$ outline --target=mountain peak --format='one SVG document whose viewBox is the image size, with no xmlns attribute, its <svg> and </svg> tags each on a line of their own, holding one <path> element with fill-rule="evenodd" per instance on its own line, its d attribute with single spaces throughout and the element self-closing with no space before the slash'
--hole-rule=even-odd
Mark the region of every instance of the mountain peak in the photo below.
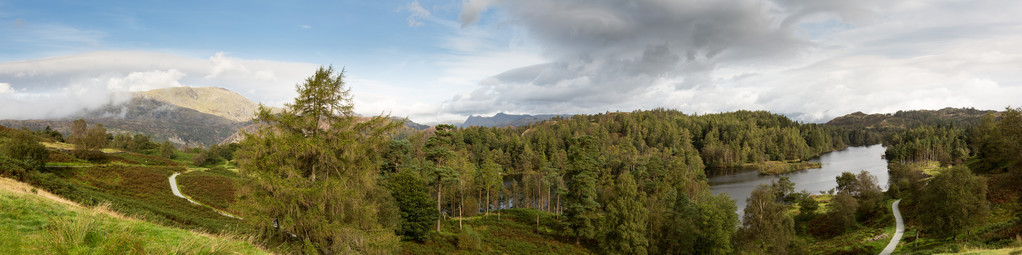
<svg viewBox="0 0 1022 255">
<path fill-rule="evenodd" d="M 153 100 L 185 108 L 193 109 L 197 111 L 222 117 L 233 121 L 242 122 L 251 120 L 258 108 L 258 104 L 251 101 L 238 93 L 222 88 L 216 87 L 171 87 L 173 88 L 157 89 L 137 93 L 136 96 Z"/>
</svg>

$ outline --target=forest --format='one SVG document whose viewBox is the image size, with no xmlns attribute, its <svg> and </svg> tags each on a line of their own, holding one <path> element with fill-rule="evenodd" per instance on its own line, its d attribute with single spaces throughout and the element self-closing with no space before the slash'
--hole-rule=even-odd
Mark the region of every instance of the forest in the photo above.
<svg viewBox="0 0 1022 255">
<path fill-rule="evenodd" d="M 910 224 L 936 243 L 915 251 L 935 251 L 957 243 L 961 234 L 966 242 L 1002 245 L 1016 237 L 1020 227 L 1017 212 L 1022 176 L 1022 116 L 1013 107 L 995 116 L 992 112 L 975 124 L 920 124 L 910 128 L 877 130 L 822 124 L 802 123 L 763 110 L 696 115 L 668 109 L 658 109 L 561 117 L 520 127 L 458 127 L 442 124 L 421 132 L 409 131 L 388 116 L 362 117 L 354 114 L 350 88 L 345 85 L 343 72 L 323 67 L 297 87 L 299 96 L 280 112 L 262 107 L 255 117 L 261 128 L 236 144 L 189 150 L 188 160 L 168 143 L 156 143 L 143 134 L 107 134 L 103 126 L 76 121 L 68 137 L 52 131 L 1 129 L 2 175 L 52 188 L 57 194 L 75 194 L 77 182 L 57 180 L 70 174 L 46 167 L 61 156 L 66 162 L 117 161 L 100 149 L 111 148 L 165 159 L 132 163 L 217 168 L 200 177 L 230 186 L 214 203 L 244 218 L 229 230 L 255 237 L 256 243 L 274 252 L 320 254 L 450 253 L 449 246 L 466 253 L 524 253 L 528 250 L 489 250 L 481 248 L 481 231 L 502 224 L 525 226 L 531 237 L 551 239 L 566 247 L 564 253 L 639 254 L 796 254 L 821 252 L 812 248 L 825 245 L 843 234 L 891 225 L 889 203 L 900 198 Z M 804 169 L 808 159 L 846 147 L 874 144 L 884 141 L 891 166 L 890 184 L 877 183 L 875 176 L 851 169 L 835 180 L 839 187 L 829 194 L 815 195 L 796 191 L 788 178 L 756 188 L 740 221 L 733 199 L 710 192 L 706 176 L 729 169 L 779 167 L 778 173 Z M 1002 225 L 976 230 L 988 215 L 1000 215 L 997 210 L 1013 212 Z M 39 143 L 65 141 L 75 146 L 65 154 L 53 154 Z M 200 223 L 205 229 L 224 230 L 215 223 Z M 835 253 L 862 253 L 855 249 L 826 250 Z M 237 174 L 224 170 L 223 166 L 237 166 Z M 168 213 L 169 222 L 186 217 Z M 186 184 L 202 186 L 202 182 L 186 180 Z"/>
</svg>

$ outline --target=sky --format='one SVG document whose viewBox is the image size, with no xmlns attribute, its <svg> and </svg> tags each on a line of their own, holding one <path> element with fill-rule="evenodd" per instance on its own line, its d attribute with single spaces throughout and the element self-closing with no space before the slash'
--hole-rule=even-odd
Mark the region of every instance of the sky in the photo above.
<svg viewBox="0 0 1022 255">
<path fill-rule="evenodd" d="M 904 110 L 968 107 L 997 110 L 1022 103 L 1022 1 L 739 0 L 442 0 L 352 1 L 0 1 L 0 119 L 58 118 L 130 99 L 130 92 L 178 86 L 225 87 L 259 103 L 278 107 L 294 100 L 296 85 L 322 65 L 345 70 L 346 84 L 353 90 L 356 113 L 367 115 L 389 114 L 422 123 L 462 120 L 469 115 L 516 114 L 583 114 L 663 108 L 698 114 L 744 110 L 768 110 L 805 122 L 823 122 L 852 112 L 887 113 Z"/>
</svg>

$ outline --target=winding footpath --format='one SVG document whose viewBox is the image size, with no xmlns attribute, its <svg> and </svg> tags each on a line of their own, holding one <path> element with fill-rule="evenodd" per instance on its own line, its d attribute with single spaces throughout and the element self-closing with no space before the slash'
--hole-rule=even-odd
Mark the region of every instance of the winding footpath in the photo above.
<svg viewBox="0 0 1022 255">
<path fill-rule="evenodd" d="M 183 198 L 196 205 L 205 206 L 199 202 L 195 201 L 188 197 L 183 195 L 180 191 L 176 181 L 176 177 L 181 173 L 175 173 L 169 177 L 170 184 L 172 193 L 176 196 Z M 210 206 L 206 206 L 222 215 L 240 220 L 241 218 L 230 214 Z"/>
<path fill-rule="evenodd" d="M 883 255 L 889 255 L 893 253 L 901 239 L 903 235 L 904 231 L 904 223 L 898 206 L 900 202 L 900 199 L 892 204 L 892 208 L 896 221 L 896 231 L 894 235 L 889 243 L 883 251 L 878 254 Z"/>
</svg>

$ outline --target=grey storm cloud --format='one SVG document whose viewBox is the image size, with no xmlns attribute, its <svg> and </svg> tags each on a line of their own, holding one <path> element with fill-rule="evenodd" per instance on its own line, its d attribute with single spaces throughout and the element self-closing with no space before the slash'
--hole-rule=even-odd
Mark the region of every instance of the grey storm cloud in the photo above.
<svg viewBox="0 0 1022 255">
<path fill-rule="evenodd" d="M 809 43 L 793 25 L 805 18 L 824 13 L 850 17 L 862 15 L 864 10 L 846 1 L 768 1 L 746 0 L 720 1 L 673 1 L 651 0 L 629 1 L 605 0 L 472 0 L 464 3 L 460 17 L 463 27 L 476 24 L 487 9 L 497 9 L 506 13 L 505 23 L 523 27 L 542 49 L 544 55 L 553 58 L 552 62 L 508 71 L 481 82 L 480 87 L 471 93 L 457 96 L 444 104 L 447 111 L 465 114 L 507 109 L 526 111 L 557 111 L 566 106 L 588 112 L 590 108 L 613 105 L 635 99 L 656 83 L 667 83 L 680 90 L 712 85 L 711 76 L 717 64 L 723 60 L 731 63 L 789 56 Z"/>
</svg>

